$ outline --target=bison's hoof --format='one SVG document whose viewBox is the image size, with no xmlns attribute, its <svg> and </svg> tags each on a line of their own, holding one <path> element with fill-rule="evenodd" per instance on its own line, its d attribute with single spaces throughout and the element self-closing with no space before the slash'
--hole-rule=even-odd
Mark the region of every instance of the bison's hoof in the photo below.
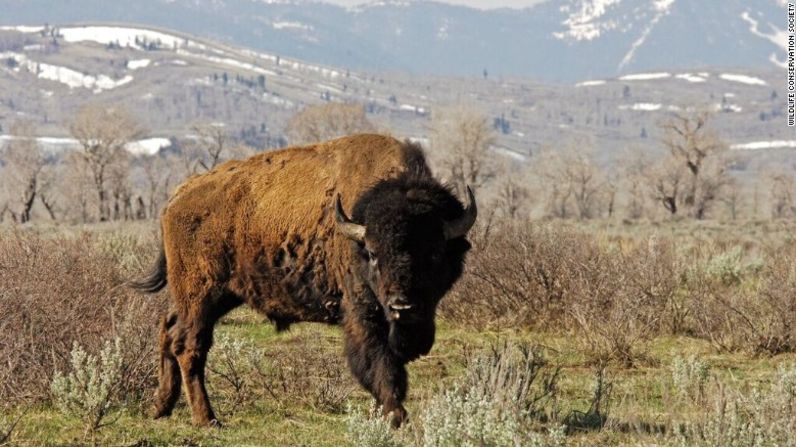
<svg viewBox="0 0 796 447">
<path fill-rule="evenodd" d="M 159 407 L 155 407 L 152 414 L 152 418 L 155 419 L 165 418 L 171 416 L 171 410 Z"/>
<path fill-rule="evenodd" d="M 197 427 L 216 428 L 223 428 L 223 424 L 216 418 L 210 419 L 198 419 L 200 420 L 194 419 L 192 424 Z"/>
</svg>

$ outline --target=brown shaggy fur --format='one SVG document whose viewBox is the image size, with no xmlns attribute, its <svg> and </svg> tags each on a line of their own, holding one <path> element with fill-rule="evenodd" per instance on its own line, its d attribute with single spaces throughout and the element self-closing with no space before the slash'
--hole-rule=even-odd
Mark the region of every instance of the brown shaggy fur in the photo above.
<svg viewBox="0 0 796 447">
<path fill-rule="evenodd" d="M 355 201 L 381 180 L 398 178 L 413 168 L 442 195 L 450 193 L 431 178 L 420 148 L 382 135 L 357 135 L 314 145 L 263 153 L 242 161 L 228 161 L 209 172 L 189 178 L 176 191 L 162 214 L 163 253 L 152 276 L 132 286 L 150 293 L 169 285 L 172 298 L 172 311 L 162 319 L 160 340 L 161 358 L 155 417 L 169 416 L 183 386 L 192 411 L 193 422 L 199 425 L 218 425 L 204 386 L 204 370 L 215 322 L 228 311 L 245 303 L 272 319 L 280 330 L 299 320 L 340 324 L 344 312 L 348 359 L 355 375 L 399 425 L 406 415 L 401 403 L 407 390 L 404 363 L 427 352 L 433 342 L 433 314 L 436 301 L 428 305 L 431 315 L 418 326 L 423 334 L 421 346 L 405 358 L 392 352 L 388 344 L 412 343 L 414 330 L 388 326 L 380 308 L 361 280 L 351 279 L 362 275 L 356 269 L 363 264 L 353 243 L 336 231 L 334 200 L 338 193 L 349 216 Z M 451 284 L 460 273 L 461 260 L 469 245 L 462 238 L 457 248 L 459 269 L 453 268 Z M 460 203 L 450 196 L 447 214 L 463 212 Z M 445 283 L 438 297 L 450 286 Z"/>
</svg>

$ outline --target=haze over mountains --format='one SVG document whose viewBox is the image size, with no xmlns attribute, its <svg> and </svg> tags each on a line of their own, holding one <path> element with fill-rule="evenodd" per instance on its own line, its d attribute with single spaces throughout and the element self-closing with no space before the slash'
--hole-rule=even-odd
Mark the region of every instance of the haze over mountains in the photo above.
<svg viewBox="0 0 796 447">
<path fill-rule="evenodd" d="M 89 22 L 93 21 L 135 23 L 159 26 L 262 51 L 355 70 L 398 71 L 420 74 L 480 76 L 486 71 L 491 76 L 525 77 L 554 82 L 573 82 L 653 70 L 692 70 L 701 68 L 754 69 L 778 68 L 785 62 L 785 3 L 781 0 L 549 0 L 531 8 L 483 10 L 426 1 L 381 1 L 350 8 L 318 2 L 290 0 L 141 0 L 133 2 L 111 2 L 100 0 L 0 0 L 0 25 Z"/>
<path fill-rule="evenodd" d="M 171 30 L 107 24 L 81 26 L 34 27 L 21 25 L 0 27 L 0 144 L 17 118 L 30 119 L 36 124 L 42 145 L 54 148 L 70 145 L 68 126 L 79 106 L 94 102 L 120 104 L 134 113 L 148 131 L 148 140 L 132 149 L 138 152 L 153 152 L 180 139 L 190 139 L 196 122 L 224 122 L 233 138 L 259 149 L 286 144 L 284 131 L 288 119 L 307 105 L 331 101 L 361 103 L 379 129 L 404 137 L 427 141 L 431 114 L 443 105 L 470 106 L 484 114 L 497 132 L 496 151 L 512 159 L 527 160 L 543 148 L 579 144 L 593 146 L 605 160 L 629 150 L 661 151 L 659 125 L 671 112 L 707 108 L 717 114 L 714 125 L 726 142 L 758 163 L 764 158 L 760 151 L 790 162 L 796 143 L 784 122 L 785 93 L 779 69 L 711 69 L 646 72 L 568 84 L 546 84 L 519 78 L 448 77 L 351 70 L 228 45 Z"/>
</svg>

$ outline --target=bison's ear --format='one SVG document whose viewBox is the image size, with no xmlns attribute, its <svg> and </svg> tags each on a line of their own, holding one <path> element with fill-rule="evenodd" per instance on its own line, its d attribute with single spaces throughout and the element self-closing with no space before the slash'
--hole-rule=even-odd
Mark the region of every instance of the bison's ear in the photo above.
<svg viewBox="0 0 796 447">
<path fill-rule="evenodd" d="M 364 242 L 365 233 L 366 229 L 365 226 L 354 223 L 345 213 L 342 206 L 340 193 L 338 193 L 336 197 L 335 206 L 335 216 L 338 230 L 347 237 L 360 243 Z"/>
</svg>

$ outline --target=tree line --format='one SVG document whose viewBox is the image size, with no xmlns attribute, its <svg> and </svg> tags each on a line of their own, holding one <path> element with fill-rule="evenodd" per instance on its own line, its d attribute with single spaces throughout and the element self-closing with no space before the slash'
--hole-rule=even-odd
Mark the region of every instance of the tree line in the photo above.
<svg viewBox="0 0 796 447">
<path fill-rule="evenodd" d="M 434 170 L 460 194 L 468 184 L 476 190 L 482 208 L 489 211 L 488 217 L 520 219 L 546 217 L 584 220 L 598 218 L 644 219 L 677 218 L 783 218 L 796 216 L 796 178 L 793 167 L 784 167 L 743 182 L 733 171 L 734 154 L 711 126 L 712 115 L 708 112 L 674 113 L 661 123 L 660 154 L 656 156 L 627 147 L 608 160 L 599 158 L 589 137 L 549 145 L 530 157 L 504 157 L 495 143 L 502 127 L 475 109 L 459 106 L 435 108 L 428 125 L 427 151 Z M 77 146 L 76 150 L 48 152 L 37 143 L 35 125 L 29 121 L 17 121 L 9 128 L 11 138 L 0 152 L 0 220 L 24 223 L 37 219 L 77 222 L 154 219 L 176 185 L 188 176 L 210 170 L 227 159 L 247 157 L 257 151 L 243 144 L 223 123 L 195 123 L 188 138 L 172 139 L 172 146 L 153 154 L 133 154 L 128 147 L 147 133 L 124 107 L 90 104 L 81 108 L 69 124 L 69 131 Z M 304 144 L 359 132 L 389 132 L 371 123 L 362 104 L 331 103 L 306 107 L 289 121 L 283 133 L 290 144 Z"/>
</svg>

